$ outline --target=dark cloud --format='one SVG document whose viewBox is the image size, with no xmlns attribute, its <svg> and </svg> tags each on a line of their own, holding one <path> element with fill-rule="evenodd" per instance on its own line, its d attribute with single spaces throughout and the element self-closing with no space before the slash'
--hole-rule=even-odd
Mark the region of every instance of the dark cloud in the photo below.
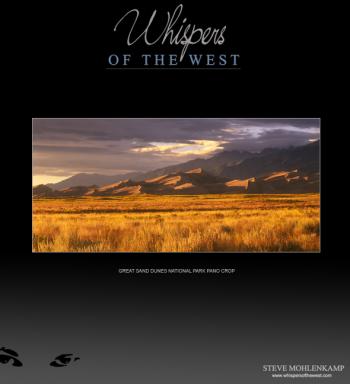
<svg viewBox="0 0 350 384">
<path fill-rule="evenodd" d="M 142 141 L 151 141 L 184 140 L 197 139 L 199 134 L 208 137 L 213 137 L 218 129 L 226 126 L 226 121 L 222 119 L 121 119 L 37 119 L 34 125 L 34 140 L 53 139 L 61 138 L 72 139 L 77 138 L 89 140 L 107 140 L 138 139 Z"/>
<path fill-rule="evenodd" d="M 242 119 L 238 118 L 182 119 L 124 119 L 33 119 L 33 158 L 34 174 L 46 175 L 69 175 L 80 172 L 96 172 L 108 174 L 123 173 L 129 171 L 144 171 L 169 165 L 199 157 L 208 157 L 222 150 L 242 149 L 259 151 L 267 147 L 281 147 L 306 144 L 309 140 L 320 138 L 320 119 Z"/>
<path fill-rule="evenodd" d="M 259 151 L 264 148 L 272 148 L 276 147 L 280 148 L 292 146 L 300 146 L 305 144 L 309 142 L 309 140 L 317 139 L 321 138 L 319 132 L 313 131 L 312 133 L 303 131 L 294 131 L 292 132 L 281 129 L 276 129 L 274 130 L 267 130 L 261 133 L 258 138 L 254 140 L 244 135 L 238 140 L 235 140 L 231 143 L 225 145 L 225 150 L 240 149 L 248 150 L 253 151 Z"/>
</svg>

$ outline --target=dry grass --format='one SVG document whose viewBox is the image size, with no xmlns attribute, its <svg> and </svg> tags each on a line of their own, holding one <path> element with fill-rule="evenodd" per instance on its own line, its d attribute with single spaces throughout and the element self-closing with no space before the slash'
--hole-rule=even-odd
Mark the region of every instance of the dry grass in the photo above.
<svg viewBox="0 0 350 384">
<path fill-rule="evenodd" d="M 33 201 L 33 251 L 38 252 L 184 252 L 229 251 L 273 252 L 280 251 L 319 251 L 319 194 L 305 194 L 303 195 L 209 195 L 187 196 L 138 196 L 103 198 L 95 197 L 71 199 L 39 199 Z"/>
</svg>

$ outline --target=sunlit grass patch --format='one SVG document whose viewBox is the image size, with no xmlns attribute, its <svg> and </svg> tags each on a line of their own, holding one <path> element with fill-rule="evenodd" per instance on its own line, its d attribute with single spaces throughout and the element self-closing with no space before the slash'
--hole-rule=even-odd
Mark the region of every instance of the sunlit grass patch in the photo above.
<svg viewBox="0 0 350 384">
<path fill-rule="evenodd" d="M 33 251 L 40 252 L 242 252 L 320 251 L 320 235 L 319 194 L 306 194 L 304 195 L 251 195 L 211 195 L 185 196 L 144 196 L 118 197 L 106 200 L 101 198 L 57 199 L 41 199 L 33 201 Z"/>
</svg>

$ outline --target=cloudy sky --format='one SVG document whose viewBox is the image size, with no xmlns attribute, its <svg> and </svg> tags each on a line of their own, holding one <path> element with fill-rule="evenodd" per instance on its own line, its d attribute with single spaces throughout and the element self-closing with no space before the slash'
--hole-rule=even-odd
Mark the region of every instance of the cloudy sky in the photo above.
<svg viewBox="0 0 350 384">
<path fill-rule="evenodd" d="M 259 151 L 266 148 L 306 144 L 320 137 L 320 121 L 316 119 L 240 119 L 235 118 L 191 119 L 183 119 L 33 119 L 33 184 L 56 182 L 80 172 L 95 173 L 110 175 L 139 171 L 146 171 L 190 160 L 198 157 L 205 158 L 210 157 L 223 150 L 242 150 Z"/>
</svg>

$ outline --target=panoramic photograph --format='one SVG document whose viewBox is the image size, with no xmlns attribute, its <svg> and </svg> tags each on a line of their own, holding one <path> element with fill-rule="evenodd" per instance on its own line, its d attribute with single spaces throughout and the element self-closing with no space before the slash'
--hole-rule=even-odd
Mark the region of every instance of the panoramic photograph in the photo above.
<svg viewBox="0 0 350 384">
<path fill-rule="evenodd" d="M 58 118 L 33 118 L 32 123 L 33 138 L 32 149 L 32 252 L 297 252 L 320 252 L 320 119 L 270 118 L 122 118 L 118 119 Z"/>
</svg>

